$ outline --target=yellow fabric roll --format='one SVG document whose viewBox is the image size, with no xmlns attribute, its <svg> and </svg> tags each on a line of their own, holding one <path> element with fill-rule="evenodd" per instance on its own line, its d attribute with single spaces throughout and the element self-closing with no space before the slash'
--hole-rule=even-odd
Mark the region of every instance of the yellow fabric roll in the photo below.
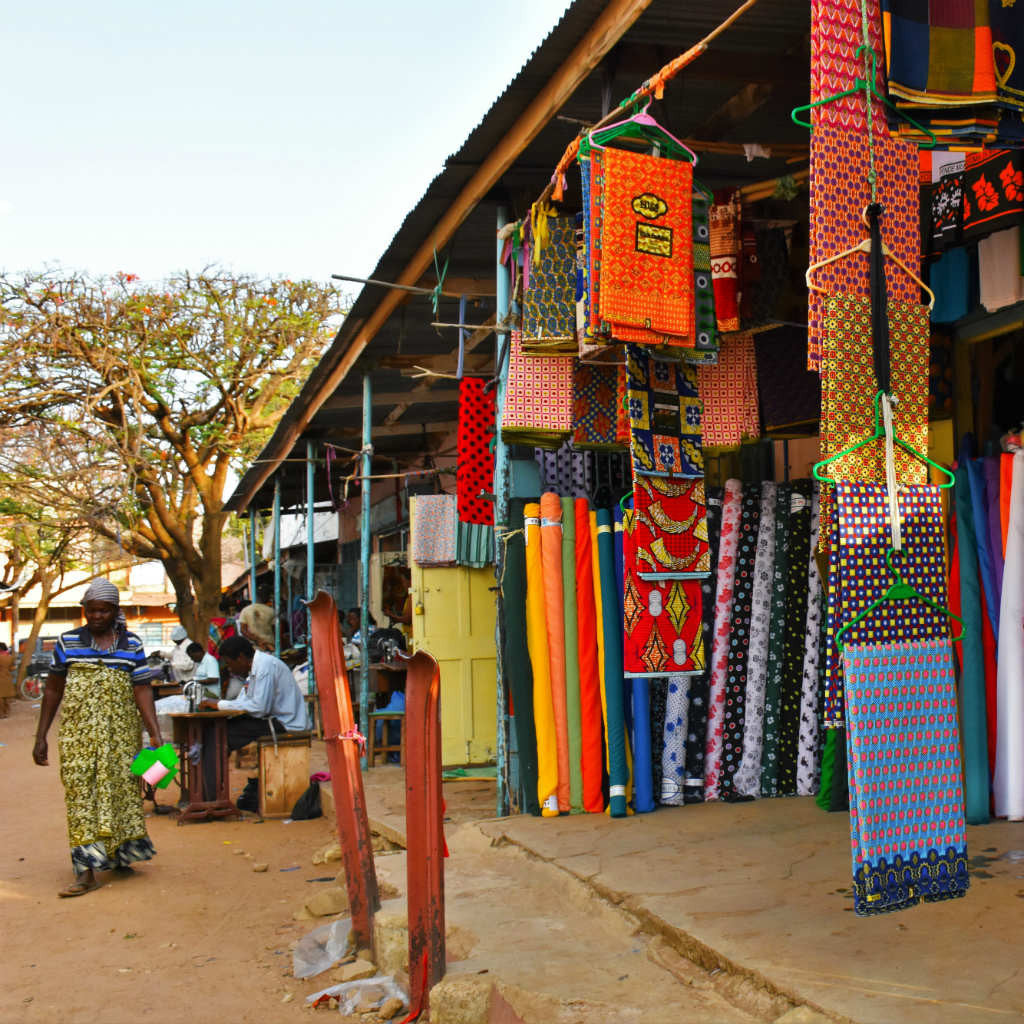
<svg viewBox="0 0 1024 1024">
<path fill-rule="evenodd" d="M 557 788 L 558 780 L 557 745 L 552 699 L 543 574 L 541 555 L 539 503 L 528 503 L 524 510 L 524 524 L 527 586 L 526 604 L 527 642 L 533 676 L 533 708 L 537 747 L 538 797 L 543 817 L 558 816 Z"/>
</svg>

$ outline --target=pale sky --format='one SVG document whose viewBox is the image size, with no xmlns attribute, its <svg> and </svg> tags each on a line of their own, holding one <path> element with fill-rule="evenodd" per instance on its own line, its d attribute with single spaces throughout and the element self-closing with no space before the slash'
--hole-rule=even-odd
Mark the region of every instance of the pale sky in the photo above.
<svg viewBox="0 0 1024 1024">
<path fill-rule="evenodd" d="M 563 13 L 564 0 L 519 0 L 514 6 L 461 0 L 367 2 L 363 0 L 245 0 L 182 0 L 165 6 L 115 0 L 86 3 L 52 0 L 47 4 L 8 3 L 0 32 L 0 95 L 5 96 L 0 165 L 0 269 L 40 269 L 47 264 L 99 273 L 126 271 L 151 279 L 212 263 L 257 274 L 326 279 L 332 272 L 368 276 L 407 212 Z"/>
</svg>

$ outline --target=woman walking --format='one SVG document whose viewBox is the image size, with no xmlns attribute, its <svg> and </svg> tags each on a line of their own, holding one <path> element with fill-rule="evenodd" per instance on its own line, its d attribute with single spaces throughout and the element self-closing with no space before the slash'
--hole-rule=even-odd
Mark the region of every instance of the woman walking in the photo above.
<svg viewBox="0 0 1024 1024">
<path fill-rule="evenodd" d="M 104 578 L 91 583 L 82 601 L 87 625 L 60 635 L 45 686 L 33 755 L 36 764 L 47 766 L 47 732 L 63 700 L 59 731 L 60 771 L 65 793 L 69 838 L 75 881 L 59 892 L 60 897 L 80 896 L 98 887 L 97 870 L 131 871 L 130 863 L 152 858 L 156 853 L 146 832 L 139 782 L 129 768 L 141 745 L 141 720 L 156 747 L 162 743 L 142 640 L 126 629 L 116 586 Z"/>
</svg>

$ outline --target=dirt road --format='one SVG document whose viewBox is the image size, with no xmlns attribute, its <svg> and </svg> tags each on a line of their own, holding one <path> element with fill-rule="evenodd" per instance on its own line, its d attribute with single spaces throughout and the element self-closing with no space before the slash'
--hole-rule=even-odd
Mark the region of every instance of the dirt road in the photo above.
<svg viewBox="0 0 1024 1024">
<path fill-rule="evenodd" d="M 277 821 L 178 825 L 172 816 L 152 816 L 146 821 L 159 856 L 122 881 L 103 874 L 104 887 L 77 899 L 57 899 L 57 892 L 72 879 L 61 786 L 56 761 L 56 725 L 50 736 L 50 767 L 34 766 L 30 753 L 37 712 L 26 702 L 14 700 L 10 719 L 0 720 L 0 910 L 5 945 L 0 988 L 0 1019 L 4 1024 L 103 1021 L 107 1024 L 134 1024 L 140 1020 L 285 1024 L 291 1020 L 308 1020 L 300 1006 L 308 984 L 292 981 L 290 943 L 310 929 L 309 922 L 294 922 L 291 915 L 332 870 L 310 864 L 310 852 L 331 840 L 331 828 L 324 819 L 287 824 Z M 267 873 L 254 873 L 253 862 L 268 863 Z M 295 1002 L 283 1004 L 284 993 L 293 991 Z"/>
</svg>

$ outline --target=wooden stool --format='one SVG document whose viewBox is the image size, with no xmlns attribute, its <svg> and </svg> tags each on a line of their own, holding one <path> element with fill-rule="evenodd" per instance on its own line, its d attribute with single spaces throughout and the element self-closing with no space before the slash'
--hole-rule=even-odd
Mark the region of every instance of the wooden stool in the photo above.
<svg viewBox="0 0 1024 1024">
<path fill-rule="evenodd" d="M 259 810 L 262 817 L 277 818 L 288 818 L 295 804 L 309 786 L 311 732 L 279 733 L 275 745 L 273 737 L 267 736 L 258 739 Z"/>
<path fill-rule="evenodd" d="M 375 754 L 382 753 L 398 752 L 399 756 L 399 763 L 404 766 L 406 762 L 405 746 L 406 742 L 405 713 L 400 711 L 380 711 L 370 713 L 369 718 L 370 722 L 367 740 L 367 765 L 372 768 L 375 764 Z M 398 745 L 388 745 L 387 740 L 387 722 L 398 721 L 400 725 L 400 736 Z M 376 722 L 382 723 L 382 745 L 375 745 Z"/>
</svg>

